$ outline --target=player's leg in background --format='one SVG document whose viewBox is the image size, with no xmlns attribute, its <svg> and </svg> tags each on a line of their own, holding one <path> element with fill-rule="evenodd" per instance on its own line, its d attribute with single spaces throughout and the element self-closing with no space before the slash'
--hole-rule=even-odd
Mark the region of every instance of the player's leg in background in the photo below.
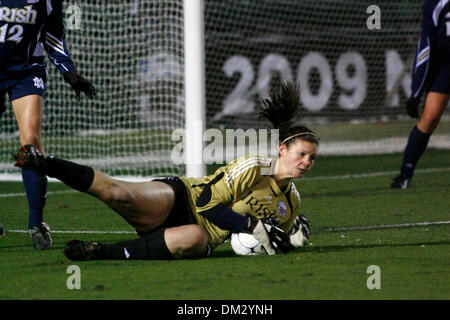
<svg viewBox="0 0 450 320">
<path fill-rule="evenodd" d="M 22 169 L 22 177 L 29 205 L 29 226 L 30 232 L 37 231 L 36 237 L 32 236 L 34 247 L 38 250 L 51 248 L 52 242 L 49 233 L 44 229 L 48 227 L 43 224 L 43 214 L 46 200 L 47 184 L 47 179 L 44 174 L 28 169 Z M 21 145 L 32 144 L 44 154 L 44 150 L 42 142 L 41 132 L 41 128 L 43 104 L 43 98 L 39 95 L 33 94 L 14 99 L 11 103 L 19 127 L 20 139 Z"/>
<path fill-rule="evenodd" d="M 391 186 L 394 188 L 407 188 L 409 183 L 413 176 L 414 170 L 419 160 L 427 146 L 431 135 L 439 123 L 440 119 L 448 104 L 450 95 L 437 92 L 429 92 L 426 97 L 424 110 L 416 126 L 412 130 L 409 136 L 407 144 L 404 153 L 402 165 L 400 169 L 401 173 L 396 184 L 395 180 Z"/>
<path fill-rule="evenodd" d="M 432 134 L 438 125 L 440 120 L 443 113 L 446 109 L 449 102 L 450 94 L 441 93 L 437 92 L 429 92 L 426 97 L 425 106 L 424 110 L 417 124 L 417 128 L 422 132 L 426 134 Z"/>
</svg>

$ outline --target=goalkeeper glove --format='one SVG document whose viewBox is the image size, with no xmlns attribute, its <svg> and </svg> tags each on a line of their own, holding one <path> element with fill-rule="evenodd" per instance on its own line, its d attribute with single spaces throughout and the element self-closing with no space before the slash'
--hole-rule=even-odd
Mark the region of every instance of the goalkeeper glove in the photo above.
<svg viewBox="0 0 450 320">
<path fill-rule="evenodd" d="M 87 97 L 90 98 L 94 97 L 96 94 L 96 90 L 94 86 L 75 71 L 69 71 L 63 74 L 63 76 L 65 81 L 70 84 L 73 89 L 76 93 L 77 97 L 80 98 L 80 91 L 84 92 Z"/>
<path fill-rule="evenodd" d="M 293 228 L 292 228 L 290 233 L 289 234 L 289 243 L 295 248 L 303 246 L 308 243 L 310 236 L 310 229 L 308 221 L 304 215 L 298 215 L 294 221 Z"/>
<path fill-rule="evenodd" d="M 246 216 L 246 224 L 242 232 L 251 234 L 259 241 L 266 251 L 268 255 L 272 255 L 286 252 L 286 246 L 290 246 L 289 242 L 289 238 L 287 234 L 281 229 L 274 225 L 273 221 L 269 219 L 258 219 L 252 215 L 248 214 Z"/>
<path fill-rule="evenodd" d="M 406 110 L 408 114 L 411 118 L 418 118 L 418 107 L 420 102 L 420 98 L 410 97 L 407 101 L 406 106 Z"/>
</svg>

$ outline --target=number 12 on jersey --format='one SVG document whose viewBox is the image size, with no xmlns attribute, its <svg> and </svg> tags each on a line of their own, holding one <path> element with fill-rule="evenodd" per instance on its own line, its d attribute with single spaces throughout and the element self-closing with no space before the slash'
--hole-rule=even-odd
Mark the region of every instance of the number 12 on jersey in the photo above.
<svg viewBox="0 0 450 320">
<path fill-rule="evenodd" d="M 17 43 L 18 43 L 23 39 L 22 35 L 24 30 L 22 26 L 17 24 L 16 25 L 12 25 L 8 31 L 9 24 L 6 24 L 1 27 L 0 28 L 0 43 L 4 43 L 7 41 L 13 41 Z"/>
</svg>

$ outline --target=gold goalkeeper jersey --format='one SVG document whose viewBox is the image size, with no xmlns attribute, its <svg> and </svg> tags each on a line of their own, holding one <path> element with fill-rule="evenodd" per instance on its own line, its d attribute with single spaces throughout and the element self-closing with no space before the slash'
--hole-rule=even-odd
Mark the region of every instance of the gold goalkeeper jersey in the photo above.
<svg viewBox="0 0 450 320">
<path fill-rule="evenodd" d="M 207 231 L 210 245 L 214 248 L 225 240 L 231 231 L 221 229 L 200 214 L 220 204 L 231 206 L 232 210 L 243 215 L 248 213 L 260 218 L 268 217 L 277 218 L 279 227 L 285 231 L 289 231 L 298 212 L 300 203 L 300 197 L 293 182 L 289 183 L 286 190 L 281 191 L 272 176 L 276 160 L 272 158 L 255 156 L 247 156 L 237 159 L 218 169 L 214 174 L 200 178 L 180 178 L 187 187 L 190 205 L 196 222 Z"/>
</svg>

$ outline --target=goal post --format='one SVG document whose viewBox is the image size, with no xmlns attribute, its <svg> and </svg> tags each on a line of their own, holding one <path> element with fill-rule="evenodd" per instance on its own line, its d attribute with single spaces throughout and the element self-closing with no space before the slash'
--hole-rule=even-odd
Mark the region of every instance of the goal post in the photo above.
<svg viewBox="0 0 450 320">
<path fill-rule="evenodd" d="M 185 149 L 186 177 L 200 177 L 206 175 L 206 165 L 203 159 L 203 134 L 205 130 L 205 77 L 204 30 L 204 5 L 203 0 L 184 0 L 184 45 L 185 77 Z"/>
</svg>

